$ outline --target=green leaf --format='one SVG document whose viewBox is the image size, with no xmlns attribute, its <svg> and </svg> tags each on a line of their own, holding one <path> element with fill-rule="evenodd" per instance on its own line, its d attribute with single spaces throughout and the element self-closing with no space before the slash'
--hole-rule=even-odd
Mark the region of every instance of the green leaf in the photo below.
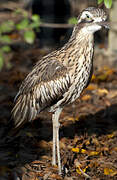
<svg viewBox="0 0 117 180">
<path fill-rule="evenodd" d="M 34 21 L 30 24 L 30 28 L 35 29 L 33 28 L 38 28 L 41 23 L 40 17 L 39 16 L 35 14 L 36 15 L 32 15 L 32 21 Z"/>
<path fill-rule="evenodd" d="M 3 55 L 1 54 L 0 54 L 0 71 L 3 67 L 4 61 Z"/>
<path fill-rule="evenodd" d="M 29 24 L 29 20 L 26 18 L 24 19 L 19 23 L 16 25 L 16 28 L 19 30 L 23 30 L 27 28 L 28 28 Z"/>
<path fill-rule="evenodd" d="M 15 10 L 14 13 L 16 15 L 20 15 L 18 14 L 25 16 L 23 17 L 28 17 L 28 12 L 23 9 L 19 8 Z"/>
<path fill-rule="evenodd" d="M 71 24 L 77 24 L 77 18 L 75 17 L 73 17 L 69 19 L 68 23 Z"/>
<path fill-rule="evenodd" d="M 19 8 L 15 10 L 14 13 L 17 14 L 22 14 L 22 10 L 23 9 Z"/>
<path fill-rule="evenodd" d="M 10 32 L 13 30 L 14 26 L 14 22 L 9 20 L 10 21 L 3 22 L 0 26 L 0 31 L 1 33 Z"/>
<path fill-rule="evenodd" d="M 112 0 L 104 0 L 104 5 L 105 3 L 106 8 L 109 8 L 107 9 L 111 8 L 112 4 Z"/>
<path fill-rule="evenodd" d="M 40 24 L 40 23 L 38 23 L 34 22 L 30 24 L 29 27 L 33 29 L 36 28 L 38 28 Z"/>
<path fill-rule="evenodd" d="M 1 48 L 3 52 L 6 52 L 7 53 L 11 51 L 11 50 L 10 46 L 6 46 L 8 45 L 4 46 Z"/>
<path fill-rule="evenodd" d="M 3 43 L 11 43 L 12 42 L 9 36 L 7 35 L 4 35 L 0 36 L 0 41 Z"/>
<path fill-rule="evenodd" d="M 23 9 L 23 13 L 22 13 L 25 18 L 29 17 L 28 16 L 28 12 L 24 10 Z"/>
<path fill-rule="evenodd" d="M 35 14 L 31 16 L 33 17 L 31 19 L 35 22 L 40 22 L 40 18 L 39 15 Z"/>
<path fill-rule="evenodd" d="M 98 4 L 102 3 L 104 0 L 98 0 Z"/>
<path fill-rule="evenodd" d="M 35 39 L 35 35 L 34 31 L 30 30 L 28 32 L 27 30 L 24 34 L 24 38 L 27 43 L 32 44 L 33 43 Z"/>
</svg>

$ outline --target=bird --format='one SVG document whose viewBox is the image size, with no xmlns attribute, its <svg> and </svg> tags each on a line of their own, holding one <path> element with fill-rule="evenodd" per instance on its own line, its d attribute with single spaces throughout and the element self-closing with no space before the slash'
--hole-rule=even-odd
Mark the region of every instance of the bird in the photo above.
<svg viewBox="0 0 117 180">
<path fill-rule="evenodd" d="M 32 70 L 23 81 L 15 98 L 15 104 L 12 111 L 12 115 L 14 122 L 15 127 L 18 127 L 27 122 L 34 120 L 39 114 L 41 112 L 45 110 L 52 112 L 53 134 L 52 160 L 52 165 L 58 165 L 58 171 L 60 175 L 62 172 L 61 159 L 60 155 L 59 138 L 59 128 L 60 126 L 59 119 L 62 109 L 67 105 L 74 102 L 79 97 L 82 92 L 88 85 L 91 79 L 93 68 L 94 41 L 94 33 L 102 29 L 102 27 L 109 28 L 109 23 L 107 20 L 107 13 L 103 9 L 95 7 L 88 7 L 82 11 L 79 15 L 77 19 L 77 23 L 74 27 L 70 38 L 64 46 L 59 49 L 52 52 L 38 60 L 36 64 Z"/>
</svg>

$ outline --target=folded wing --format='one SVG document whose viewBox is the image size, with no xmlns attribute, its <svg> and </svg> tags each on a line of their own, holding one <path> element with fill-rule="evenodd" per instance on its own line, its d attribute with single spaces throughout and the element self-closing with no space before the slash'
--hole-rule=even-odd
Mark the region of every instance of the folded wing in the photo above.
<svg viewBox="0 0 117 180">
<path fill-rule="evenodd" d="M 15 103 L 16 103 L 12 111 L 12 114 L 15 124 L 16 127 L 27 121 L 30 121 L 36 118 L 37 115 L 43 110 L 47 108 L 49 108 L 61 99 L 62 99 L 64 93 L 67 91 L 71 84 L 70 77 L 69 73 L 66 67 L 60 62 L 56 60 L 41 59 L 34 68 L 32 72 L 30 73 L 29 74 L 23 82 L 15 99 Z"/>
</svg>

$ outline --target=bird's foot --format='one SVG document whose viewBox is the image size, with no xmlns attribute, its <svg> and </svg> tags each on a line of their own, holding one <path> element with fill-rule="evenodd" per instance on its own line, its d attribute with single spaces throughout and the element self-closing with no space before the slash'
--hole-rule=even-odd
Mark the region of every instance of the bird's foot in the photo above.
<svg viewBox="0 0 117 180">
<path fill-rule="evenodd" d="M 52 159 L 52 166 L 56 167 L 57 166 L 56 159 L 54 156 Z"/>
</svg>

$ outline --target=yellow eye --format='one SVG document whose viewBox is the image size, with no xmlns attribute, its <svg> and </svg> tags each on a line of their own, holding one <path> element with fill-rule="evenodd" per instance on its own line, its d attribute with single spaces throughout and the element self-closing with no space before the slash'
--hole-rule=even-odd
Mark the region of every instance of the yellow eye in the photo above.
<svg viewBox="0 0 117 180">
<path fill-rule="evenodd" d="M 88 15 L 86 15 L 86 21 L 88 21 L 88 22 L 92 21 L 92 18 Z"/>
</svg>

